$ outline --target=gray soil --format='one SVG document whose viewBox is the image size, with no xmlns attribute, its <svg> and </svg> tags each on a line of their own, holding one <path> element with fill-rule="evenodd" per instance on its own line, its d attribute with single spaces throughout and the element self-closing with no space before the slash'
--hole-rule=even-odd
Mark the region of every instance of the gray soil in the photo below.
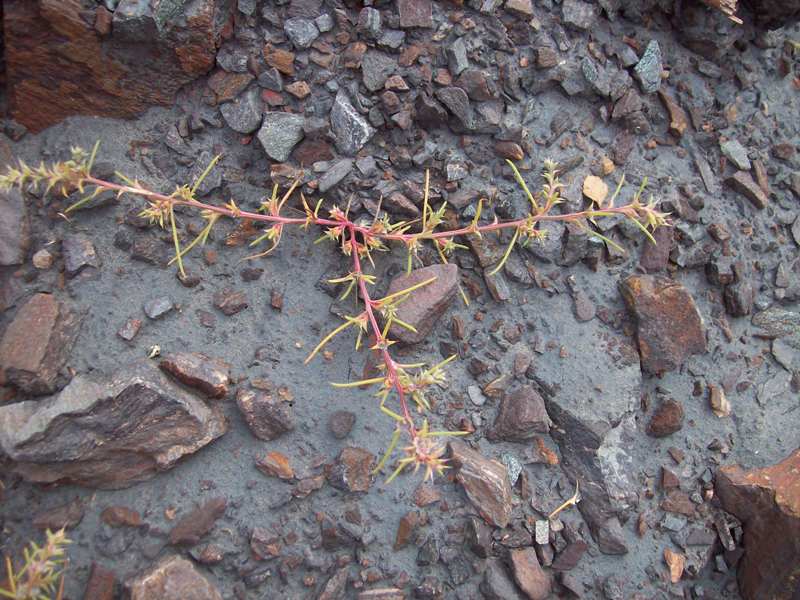
<svg viewBox="0 0 800 600">
<path fill-rule="evenodd" d="M 68 364 L 76 373 L 111 373 L 159 345 L 161 352 L 198 351 L 230 362 L 242 388 L 248 379 L 263 378 L 291 390 L 297 429 L 269 443 L 256 440 L 231 399 L 219 401 L 231 424 L 226 435 L 165 473 L 125 490 L 101 491 L 68 486 L 42 489 L 6 473 L 0 514 L 2 551 L 10 551 L 41 535 L 32 526 L 32 517 L 78 497 L 86 504 L 84 520 L 70 532 L 67 598 L 81 598 L 92 561 L 104 564 L 124 580 L 171 551 L 165 536 L 177 518 L 208 498 L 225 496 L 229 508 L 206 539 L 228 552 L 220 565 L 201 568 L 217 583 L 225 598 L 313 598 L 342 554 L 360 563 L 353 573 L 381 572 L 380 586 L 391 587 L 407 573 L 413 586 L 429 575 L 444 582 L 446 598 L 480 598 L 483 563 L 465 547 L 462 532 L 466 515 L 475 513 L 460 487 L 446 477 L 436 480 L 443 500 L 426 508 L 430 521 L 421 531 L 466 558 L 467 580 L 453 575 L 458 561 L 419 567 L 417 543 L 395 552 L 392 548 L 400 517 L 416 508 L 412 496 L 421 476 L 405 475 L 387 486 L 379 476 L 367 494 L 346 494 L 328 485 L 304 499 L 291 499 L 289 485 L 255 470 L 254 457 L 272 449 L 288 455 L 299 473 L 316 474 L 348 444 L 382 455 L 393 429 L 369 391 L 332 389 L 327 382 L 360 379 L 366 354 L 354 352 L 352 336 L 342 335 L 329 346 L 333 356 L 304 365 L 302 361 L 321 336 L 339 323 L 337 303 L 318 285 L 321 279 L 347 273 L 347 262 L 328 246 L 312 244 L 318 232 L 289 230 L 272 256 L 244 264 L 250 249 L 223 244 L 231 223 L 221 223 L 208 246 L 218 252 L 215 265 L 195 251 L 186 261 L 188 271 L 202 279 L 196 289 L 182 287 L 173 269 L 144 265 L 113 245 L 119 229 L 170 240 L 166 232 L 141 232 L 121 223 L 126 212 L 141 205 L 137 198 L 106 200 L 65 220 L 52 210 L 64 201 L 31 199 L 29 210 L 34 222 L 31 252 L 46 246 L 58 257 L 59 242 L 67 232 L 83 232 L 93 241 L 103 264 L 65 281 L 58 260 L 51 270 L 6 269 L 2 274 L 18 307 L 33 291 L 53 292 L 88 312 Z M 661 529 L 660 467 L 674 468 L 687 492 L 700 495 L 718 464 L 768 465 L 783 458 L 798 445 L 798 395 L 787 385 L 781 394 L 759 403 L 756 392 L 765 382 L 790 376 L 771 356 L 769 341 L 756 337 L 749 318 L 726 317 L 733 335 L 729 342 L 718 323 L 725 311 L 701 267 L 677 269 L 673 276 L 689 289 L 708 329 L 709 352 L 689 358 L 681 368 L 660 377 L 643 376 L 634 434 L 625 447 L 634 460 L 629 475 L 639 486 L 638 503 L 622 526 L 629 553 L 617 557 L 600 553 L 575 508 L 562 513 L 563 521 L 584 532 L 590 551 L 570 573 L 589 598 L 603 598 L 603 585 L 610 576 L 621 584 L 624 596 L 738 598 L 734 571 L 716 572 L 713 560 L 696 576 L 673 586 L 664 581 L 663 549 L 673 547 L 669 531 Z M 623 170 L 629 182 L 622 195 L 629 198 L 645 175 L 656 198 L 674 198 L 679 185 L 690 185 L 705 202 L 696 229 L 717 223 L 727 226 L 738 257 L 752 264 L 757 310 L 774 303 L 774 270 L 799 256 L 786 227 L 798 213 L 798 199 L 787 186 L 798 160 L 778 161 L 768 151 L 777 140 L 798 144 L 797 88 L 773 69 L 781 44 L 764 49 L 748 43 L 728 56 L 726 68 L 746 64 L 753 82 L 743 87 L 732 75 L 710 80 L 690 65 L 691 53 L 674 39 L 673 30 L 649 31 L 631 22 L 616 23 L 614 31 L 658 39 L 672 71 L 669 81 L 709 95 L 714 111 L 735 103 L 739 116 L 717 133 L 747 141 L 747 147 L 766 160 L 773 189 L 769 207 L 760 211 L 717 179 L 716 189 L 707 192 L 693 161 L 699 142 L 708 148 L 707 137 L 690 129 L 678 144 L 645 148 L 647 138 L 665 138 L 669 119 L 655 96 L 647 98 L 652 134 L 640 137 Z M 486 290 L 468 306 L 454 302 L 427 341 L 400 351 L 411 360 L 439 361 L 442 342 L 451 342 L 450 319 L 458 314 L 466 324 L 468 342 L 464 359 L 449 366 L 447 387 L 436 391 L 435 425 L 454 426 L 463 415 L 478 427 L 474 438 L 485 456 L 496 458 L 507 452 L 524 462 L 526 444 L 490 442 L 483 437 L 497 410 L 495 399 L 475 407 L 466 390 L 477 382 L 465 367 L 476 356 L 508 373 L 509 345 L 492 332 L 493 324 L 524 324 L 521 344 L 535 349 L 535 370 L 582 374 L 588 365 L 579 358 L 609 329 L 631 336 L 633 329 L 617 287 L 622 277 L 635 271 L 644 240 L 635 234 L 622 240 L 631 255 L 616 266 L 601 262 L 597 273 L 581 263 L 568 267 L 540 264 L 539 272 L 556 277 L 551 290 L 510 282 L 511 299 L 496 303 Z M 189 170 L 162 144 L 166 129 L 194 106 L 189 93 L 173 109 L 152 109 L 134 122 L 78 117 L 17 142 L 6 141 L 14 157 L 34 163 L 66 158 L 70 145 L 90 146 L 101 139 L 100 161 L 163 192 L 189 179 Z M 522 162 L 533 184 L 544 158 L 563 162 L 582 154 L 586 160 L 565 177 L 574 192 L 599 158 L 608 152 L 619 126 L 601 121 L 595 97 L 572 97 L 550 88 L 511 106 L 509 114 L 528 128 L 530 139 L 548 138 L 552 117 L 566 106 L 575 121 L 567 135 L 581 136 L 587 148 L 534 145 L 535 153 Z M 224 184 L 205 198 L 217 202 L 234 198 L 241 207 L 255 208 L 269 189 L 269 165 L 257 140 L 243 146 L 239 135 L 224 126 L 195 134 L 194 148 L 225 153 L 220 167 Z M 307 557 L 299 569 L 281 573 L 278 560 L 259 565 L 271 575 L 238 597 L 233 589 L 244 580 L 252 527 L 271 528 L 287 541 L 282 551 Z M 320 546 L 317 513 L 324 512 L 340 521 L 348 510 L 360 511 L 364 533 L 359 546 L 326 553 Z M 524 467 L 538 506 L 557 507 L 574 490 L 559 467 L 528 463 Z M 683 428 L 659 440 L 644 433 L 656 397 L 679 398 L 687 414 Z M 473 168 L 471 177 L 497 186 L 518 215 L 526 201 L 496 157 Z M 623 318 L 577 322 L 565 280 L 571 276 L 597 306 Z M 115 504 L 140 511 L 147 526 L 141 530 L 113 529 L 100 522 L 100 511 Z M 709 408 L 705 387 L 728 379 L 745 383 L 730 390 L 731 417 L 718 419 Z M 212 295 L 226 286 L 246 291 L 250 307 L 229 318 L 212 307 Z M 346 440 L 336 440 L 327 428 L 330 414 L 343 409 L 356 413 L 356 424 Z M 166 294 L 179 308 L 154 322 L 143 315 L 143 303 Z M 616 396 L 619 384 L 611 374 L 596 369 L 587 375 L 603 391 L 593 402 Z M 405 261 L 401 251 L 379 257 L 377 270 L 384 286 Z M 442 127 L 429 136 L 440 151 L 460 153 L 459 137 Z M 134 342 L 120 340 L 116 331 L 132 316 L 145 322 Z M 466 250 L 456 262 L 476 281 L 474 257 Z M 245 282 L 239 272 L 248 265 L 265 269 L 259 281 Z M 644 512 L 651 526 L 641 538 L 636 533 L 637 517 Z M 214 313 L 217 322 L 210 328 L 201 326 L 198 310 Z M 687 454 L 682 464 L 676 466 L 666 451 L 674 446 Z M 517 517 L 534 513 L 516 490 Z M 142 140 L 151 148 L 145 162 L 131 150 Z M 423 170 L 413 167 L 397 174 L 421 182 Z M 0 314 L 0 331 L 14 318 L 15 306 Z M 613 34 L 603 18 L 595 37 L 601 40 Z M 272 291 L 284 295 L 282 311 L 270 306 Z M 370 154 L 385 159 L 388 151 L 373 143 Z M 256 349 L 268 347 L 270 360 L 257 361 Z M 307 574 L 315 577 L 314 587 L 303 585 Z M 795 29 L 778 37 L 798 37 Z M 704 393 L 692 394 L 697 381 Z"/>
</svg>

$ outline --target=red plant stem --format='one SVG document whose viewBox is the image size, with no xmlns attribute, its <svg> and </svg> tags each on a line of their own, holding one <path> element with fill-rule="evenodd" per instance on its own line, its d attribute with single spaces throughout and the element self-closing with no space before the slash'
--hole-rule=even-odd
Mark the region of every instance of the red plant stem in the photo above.
<svg viewBox="0 0 800 600">
<path fill-rule="evenodd" d="M 353 265 L 354 273 L 358 281 L 358 287 L 365 304 L 365 310 L 371 328 L 376 339 L 376 346 L 380 349 L 382 358 L 385 365 L 387 378 L 397 393 L 405 421 L 412 439 L 417 435 L 413 420 L 408 409 L 408 405 L 403 388 L 398 379 L 395 363 L 385 345 L 386 339 L 383 334 L 373 310 L 374 301 L 370 298 L 366 282 L 364 278 L 358 251 L 358 243 L 356 237 L 357 227 L 350 222 L 347 226 L 350 238 L 349 244 L 351 253 L 353 257 Z"/>
</svg>

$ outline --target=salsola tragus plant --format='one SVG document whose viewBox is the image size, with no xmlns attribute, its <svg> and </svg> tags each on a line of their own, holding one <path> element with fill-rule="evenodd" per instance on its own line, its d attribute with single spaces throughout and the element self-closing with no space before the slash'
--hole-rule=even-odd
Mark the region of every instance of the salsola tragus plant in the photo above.
<svg viewBox="0 0 800 600">
<path fill-rule="evenodd" d="M 345 285 L 344 298 L 355 291 L 361 312 L 344 318 L 344 322 L 327 334 L 305 360 L 311 361 L 331 339 L 347 330 L 355 330 L 357 350 L 367 337 L 370 349 L 380 355 L 379 376 L 358 381 L 332 384 L 338 387 L 378 386 L 379 409 L 395 421 L 396 427 L 386 451 L 375 471 L 383 469 L 403 437 L 402 456 L 387 480 L 391 480 L 407 467 L 424 468 L 426 478 L 447 469 L 441 437 L 464 435 L 462 431 L 432 431 L 424 415 L 430 407 L 426 392 L 431 386 L 445 382 L 444 368 L 455 356 L 427 368 L 423 363 L 405 364 L 394 359 L 390 351 L 393 342 L 388 336 L 392 325 L 413 330 L 413 326 L 397 318 L 397 307 L 418 289 L 434 282 L 430 279 L 380 298 L 373 298 L 369 288 L 376 283 L 375 277 L 365 271 L 365 261 L 374 266 L 373 253 L 387 250 L 390 243 L 405 245 L 409 272 L 423 245 L 432 244 L 443 263 L 462 246 L 456 240 L 463 236 L 511 230 L 511 238 L 503 256 L 490 275 L 502 268 L 516 245 L 539 241 L 547 234 L 539 225 L 546 220 L 572 223 L 609 245 L 619 247 L 589 225 L 599 218 L 620 215 L 634 224 L 655 244 L 651 231 L 667 224 L 667 214 L 658 211 L 654 200 L 642 201 L 646 180 L 628 203 L 616 206 L 624 181 L 624 176 L 611 196 L 593 201 L 585 210 L 558 214 L 552 209 L 561 203 L 561 185 L 556 162 L 544 161 L 542 188 L 533 194 L 514 163 L 507 161 L 530 204 L 526 217 L 505 221 L 480 222 L 484 201 L 480 199 L 470 224 L 456 229 L 442 229 L 447 203 L 435 208 L 429 204 L 430 178 L 426 172 L 422 214 L 418 220 L 393 222 L 379 209 L 371 222 L 353 219 L 348 208 L 332 207 L 322 216 L 322 198 L 313 204 L 301 192 L 299 216 L 287 216 L 287 204 L 301 182 L 295 181 L 283 195 L 276 186 L 257 212 L 241 210 L 233 199 L 218 205 L 197 200 L 196 190 L 220 157 L 216 157 L 192 186 L 182 185 L 169 194 L 155 192 L 117 172 L 118 184 L 92 176 L 92 167 L 98 148 L 97 143 L 90 154 L 76 147 L 69 161 L 33 167 L 21 162 L 0 176 L 0 188 L 46 185 L 46 192 L 53 190 L 67 196 L 78 190 L 84 197 L 64 210 L 65 216 L 106 192 L 113 192 L 118 199 L 127 193 L 145 199 L 141 215 L 171 231 L 179 275 L 185 276 L 183 259 L 193 247 L 204 244 L 219 219 L 230 219 L 264 226 L 262 233 L 249 244 L 258 250 L 249 259 L 267 255 L 279 244 L 285 226 L 318 227 L 323 231 L 318 241 L 329 241 L 351 260 L 351 270 L 329 282 Z M 206 224 L 191 243 L 181 246 L 174 208 L 179 206 L 197 209 Z"/>
<path fill-rule="evenodd" d="M 67 563 L 65 547 L 69 542 L 63 529 L 55 533 L 46 530 L 46 543 L 42 546 L 38 546 L 35 542 L 31 542 L 29 547 L 24 549 L 23 561 L 19 569 L 15 569 L 11 557 L 6 556 L 6 570 L 4 587 L 0 587 L 0 597 L 15 600 L 60 600 L 63 596 L 63 573 Z"/>
</svg>

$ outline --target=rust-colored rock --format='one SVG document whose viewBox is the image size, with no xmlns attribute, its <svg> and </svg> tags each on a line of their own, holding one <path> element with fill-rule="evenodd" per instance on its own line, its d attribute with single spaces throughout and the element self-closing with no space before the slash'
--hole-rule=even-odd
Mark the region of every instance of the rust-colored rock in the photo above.
<svg viewBox="0 0 800 600">
<path fill-rule="evenodd" d="M 226 499 L 222 497 L 214 498 L 195 508 L 175 524 L 169 534 L 169 540 L 171 544 L 189 546 L 197 544 L 202 538 L 213 529 L 215 523 L 225 512 L 227 505 Z"/>
<path fill-rule="evenodd" d="M 115 573 L 96 563 L 93 563 L 85 591 L 83 596 L 84 600 L 114 600 L 115 596 L 116 578 Z"/>
<path fill-rule="evenodd" d="M 328 473 L 328 481 L 333 487 L 352 492 L 367 492 L 372 480 L 372 470 L 374 466 L 375 456 L 366 450 L 354 447 L 345 447 Z"/>
<path fill-rule="evenodd" d="M 525 386 L 504 397 L 493 426 L 488 435 L 489 439 L 495 439 L 509 441 L 524 441 L 532 438 L 538 433 L 548 433 L 551 421 L 547 413 L 543 399 L 532 386 Z"/>
<path fill-rule="evenodd" d="M 102 521 L 108 525 L 114 527 L 138 527 L 142 525 L 142 519 L 139 512 L 123 506 L 111 506 L 106 508 L 102 511 L 100 516 Z"/>
<path fill-rule="evenodd" d="M 743 545 L 745 552 L 738 566 L 739 588 L 744 600 L 794 600 L 800 596 L 800 447 L 784 460 L 769 467 L 747 471 L 738 466 L 721 467 L 716 474 L 715 491 L 725 510 L 733 514 L 743 522 L 744 530 Z"/>
<path fill-rule="evenodd" d="M 19 310 L 7 328 L 0 342 L 0 370 L 4 370 L 7 381 L 16 385 L 22 390 L 31 394 L 46 394 L 54 392 L 67 380 L 59 375 L 67 361 L 73 344 L 79 332 L 81 318 L 50 294 L 39 293 L 30 298 Z"/>
<path fill-rule="evenodd" d="M 161 369 L 168 373 L 187 386 L 197 389 L 206 395 L 213 398 L 221 398 L 227 395 L 229 381 L 230 365 L 222 360 L 209 357 L 201 353 L 194 352 L 190 353 L 177 352 L 164 357 L 160 363 Z"/>
<path fill-rule="evenodd" d="M 18 402 L 0 407 L 0 448 L 14 463 L 12 469 L 29 481 L 41 483 L 69 483 L 105 489 L 124 488 L 171 468 L 183 457 L 193 453 L 225 433 L 228 423 L 217 407 L 211 408 L 168 379 L 151 363 L 143 361 L 132 365 L 110 378 L 100 380 L 78 375 L 60 394 L 46 400 Z"/>
<path fill-rule="evenodd" d="M 726 179 L 725 183 L 735 191 L 747 198 L 756 209 L 764 209 L 768 204 L 768 198 L 767 196 L 749 172 L 745 171 L 738 171 Z"/>
<path fill-rule="evenodd" d="M 513 575 L 517 584 L 529 600 L 544 600 L 550 596 L 552 583 L 550 577 L 541 567 L 535 550 L 531 547 L 510 550 L 509 558 Z"/>
<path fill-rule="evenodd" d="M 435 277 L 432 282 L 411 292 L 404 301 L 399 304 L 396 317 L 416 328 L 416 333 L 394 324 L 390 329 L 389 338 L 410 344 L 418 343 L 427 337 L 436 322 L 442 315 L 457 293 L 458 281 L 458 267 L 451 263 L 433 265 L 412 271 L 410 275 L 400 275 L 391 282 L 388 294 L 392 294 Z"/>
<path fill-rule="evenodd" d="M 650 436 L 659 438 L 668 436 L 678 431 L 682 428 L 684 419 L 684 411 L 683 406 L 680 401 L 673 399 L 668 399 L 661 402 L 654 412 L 647 426 L 647 432 Z"/>
<path fill-rule="evenodd" d="M 203 0 L 183 4 L 184 8 L 171 16 L 150 2 L 122 0 L 114 13 L 109 35 L 104 25 L 97 31 L 93 19 L 84 16 L 84 3 L 79 0 L 6 0 L 3 4 L 6 69 L 12 116 L 32 131 L 39 131 L 71 115 L 82 114 L 124 118 L 135 116 L 152 105 L 172 105 L 177 90 L 213 67 L 223 25 L 228 17 L 231 3 L 217 0 Z"/>
<path fill-rule="evenodd" d="M 270 451 L 265 456 L 261 457 L 256 460 L 256 467 L 263 473 L 268 476 L 275 477 L 286 480 L 294 478 L 294 471 L 291 465 L 288 457 L 281 453 L 276 451 Z"/>
<path fill-rule="evenodd" d="M 127 585 L 130 595 L 130 600 L 222 600 L 222 596 L 216 587 L 187 560 L 177 556 L 164 557 L 156 566 L 130 581 Z"/>
<path fill-rule="evenodd" d="M 243 415 L 248 426 L 256 437 L 262 440 L 269 441 L 273 440 L 287 432 L 293 430 L 295 426 L 293 413 L 290 403 L 264 392 L 240 389 L 236 399 L 238 407 Z"/>
<path fill-rule="evenodd" d="M 452 464 L 456 469 L 456 479 L 463 487 L 469 499 L 478 511 L 481 517 L 489 523 L 497 527 L 506 527 L 510 521 L 511 513 L 511 486 L 509 481 L 506 467 L 498 461 L 486 459 L 476 451 L 471 449 L 463 442 L 456 440 L 449 443 Z"/>
<path fill-rule="evenodd" d="M 676 369 L 692 354 L 707 352 L 707 344 L 703 322 L 692 297 L 682 284 L 661 276 L 633 275 L 620 282 L 620 290 L 629 310 L 636 318 L 638 327 L 637 336 L 642 370 L 656 374 Z"/>
</svg>

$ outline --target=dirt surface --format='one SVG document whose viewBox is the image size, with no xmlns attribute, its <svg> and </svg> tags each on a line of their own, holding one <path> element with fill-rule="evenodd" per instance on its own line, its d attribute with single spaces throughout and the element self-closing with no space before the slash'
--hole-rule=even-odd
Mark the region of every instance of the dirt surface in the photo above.
<svg viewBox="0 0 800 600">
<path fill-rule="evenodd" d="M 4 470 L 0 518 L 4 553 L 40 537 L 32 518 L 79 497 L 84 518 L 70 532 L 67 598 L 81 598 L 93 561 L 104 565 L 124 581 L 170 553 L 196 556 L 210 542 L 225 555 L 219 563 L 200 567 L 227 598 L 314 598 L 339 565 L 352 564 L 347 598 L 364 589 L 396 586 L 410 591 L 428 577 L 437 578 L 447 598 L 479 598 L 489 565 L 466 546 L 463 525 L 476 511 L 450 476 L 435 481 L 442 500 L 418 510 L 413 497 L 421 477 L 406 474 L 387 486 L 379 476 L 366 493 L 346 493 L 327 484 L 305 498 L 292 498 L 291 484 L 258 472 L 254 458 L 272 450 L 288 455 L 298 479 L 323 473 L 345 447 L 356 446 L 381 456 L 393 429 L 368 390 L 334 390 L 327 382 L 361 379 L 367 354 L 353 351 L 349 334 L 330 344 L 331 355 L 305 366 L 302 361 L 323 334 L 338 324 L 341 310 L 319 281 L 347 273 L 348 263 L 329 246 L 312 244 L 318 232 L 287 229 L 277 250 L 268 258 L 243 263 L 252 249 L 224 245 L 234 225 L 221 222 L 204 251 L 194 251 L 185 264 L 201 284 L 187 289 L 174 270 L 134 261 L 114 237 L 153 238 L 169 253 L 169 232 L 130 227 L 125 216 L 141 204 L 137 198 L 107 199 L 64 220 L 57 213 L 66 201 L 26 196 L 32 238 L 24 266 L 1 268 L 6 309 L 0 316 L 0 331 L 5 330 L 26 298 L 36 292 L 50 292 L 86 313 L 67 366 L 76 374 L 110 374 L 152 352 L 201 352 L 230 363 L 235 384 L 226 399 L 214 400 L 230 421 L 230 431 L 171 470 L 124 490 L 95 490 L 71 486 L 37 487 Z M 582 260 L 568 267 L 542 261 L 521 249 L 515 255 L 534 264 L 541 283 L 508 281 L 509 299 L 496 302 L 488 291 L 474 254 L 464 250 L 457 258 L 463 280 L 478 282 L 470 307 L 454 301 L 426 341 L 398 350 L 405 361 L 439 361 L 456 345 L 462 358 L 448 367 L 448 384 L 436 392 L 435 426 L 457 426 L 463 417 L 477 429 L 468 439 L 489 459 L 508 455 L 523 463 L 524 480 L 514 486 L 514 514 L 510 528 L 493 530 L 500 556 L 523 533 L 525 518 L 540 518 L 573 494 L 574 486 L 560 467 L 532 462 L 534 443 L 487 440 L 500 401 L 467 391 L 505 374 L 508 389 L 531 382 L 544 391 L 555 382 L 593 412 L 629 423 L 604 451 L 628 455 L 619 465 L 633 484 L 629 505 L 619 513 L 622 554 L 604 554 L 575 507 L 560 514 L 566 528 L 589 543 L 587 553 L 554 589 L 569 598 L 567 587 L 587 598 L 738 598 L 735 567 L 720 572 L 713 556 L 722 552 L 715 538 L 698 548 L 710 558 L 676 584 L 669 583 L 663 555 L 682 534 L 664 522 L 662 466 L 674 472 L 696 508 L 710 503 L 711 480 L 718 465 L 738 462 L 750 468 L 773 464 L 798 447 L 800 415 L 795 377 L 772 357 L 770 341 L 757 336 L 750 315 L 726 315 L 722 288 L 705 274 L 721 248 L 706 231 L 714 223 L 730 231 L 730 253 L 749 267 L 745 276 L 756 291 L 754 313 L 775 304 L 797 312 L 797 300 L 780 302 L 779 290 L 797 286 L 798 242 L 789 231 L 798 215 L 798 156 L 776 157 L 776 145 L 798 146 L 797 82 L 775 70 L 786 40 L 799 37 L 797 28 L 759 36 L 762 44 L 742 40 L 711 67 L 682 45 L 667 19 L 657 16 L 648 26 L 625 17 L 596 16 L 590 39 L 599 48 L 628 36 L 642 44 L 657 39 L 670 75 L 661 88 L 696 106 L 707 132 L 690 125 L 678 140 L 669 136 L 669 118 L 657 95 L 643 95 L 649 132 L 633 135 L 634 149 L 606 180 L 612 187 L 623 171 L 628 179 L 621 196 L 630 197 L 646 176 L 649 193 L 668 203 L 692 196 L 694 208 L 672 218 L 679 241 L 666 274 L 686 286 L 707 330 L 707 349 L 664 375 L 623 375 L 609 343 L 613 337 L 634 346 L 636 327 L 617 286 L 637 270 L 645 240 L 620 225 L 612 233 L 630 253 L 613 263 L 603 256 L 595 272 Z M 205 79 L 183 90 L 174 109 L 153 108 L 134 121 L 73 117 L 39 134 L 0 140 L 2 153 L 34 163 L 67 158 L 70 145 L 88 148 L 101 139 L 98 171 L 118 171 L 167 193 L 203 167 L 196 158 L 222 152 L 221 183 L 203 199 L 254 208 L 270 190 L 270 162 L 255 136 L 245 139 L 225 125 L 217 110 L 200 102 Z M 580 202 L 580 185 L 618 145 L 622 123 L 603 120 L 610 104 L 591 93 L 569 96 L 559 87 L 542 86 L 505 105 L 503 120 L 525 130 L 530 150 L 520 165 L 533 185 L 545 157 L 567 164 L 578 156 L 583 162 L 564 175 L 567 198 Z M 417 153 L 425 139 L 439 159 L 450 155 L 470 168 L 459 189 L 499 189 L 493 212 L 500 218 L 523 214 L 527 202 L 500 158 L 490 154 L 492 134 L 472 134 L 468 143 L 445 126 L 425 132 L 415 125 L 412 133 L 381 129 L 361 154 L 377 159 L 378 169 L 421 184 L 423 167 L 392 164 L 396 144 Z M 297 427 L 271 442 L 253 437 L 233 399 L 235 391 L 262 379 L 290 394 Z M 765 165 L 772 192 L 763 211 L 722 182 L 733 170 L 721 162 L 718 139 L 736 139 Z M 175 523 L 198 505 L 218 496 L 228 499 L 224 515 L 194 549 L 170 546 L 168 535 Z M 84 233 L 95 246 L 100 263 L 66 279 L 60 247 L 66 234 Z M 447 17 L 458 23 L 448 35 L 477 39 L 493 25 L 488 16 L 466 7 L 457 13 L 436 4 L 433 19 L 447 32 Z M 680 430 L 660 439 L 646 434 L 652 413 L 663 399 L 680 401 L 685 414 Z M 218 122 L 193 133 L 187 153 L 176 153 L 165 144 L 181 119 L 201 113 Z M 534 8 L 541 30 L 514 36 L 521 55 L 529 56 L 537 35 L 550 31 L 560 7 L 547 2 Z M 254 527 L 263 527 L 281 540 L 278 556 L 264 562 L 251 559 L 250 538 Z M 356 532 L 333 551 L 321 548 L 320 513 Z M 137 528 L 111 528 L 99 516 L 110 505 L 138 510 L 145 525 Z M 228 287 L 246 293 L 248 307 L 231 317 L 214 308 L 214 295 Z M 401 517 L 415 509 L 428 515 L 404 549 L 392 550 Z M 404 267 L 405 255 L 399 249 L 377 260 L 380 290 Z M 355 426 L 343 440 L 333 436 L 327 421 L 340 409 L 355 413 Z M 324 197 L 341 203 L 365 181 L 356 169 Z M 707 385 L 724 385 L 731 416 L 719 418 L 710 410 Z M 571 45 L 560 58 L 578 66 L 586 50 L 587 33 L 570 29 Z M 144 315 L 144 303 L 167 295 L 176 308 L 155 321 Z M 593 319 L 578 321 L 573 290 L 580 290 L 597 311 Z M 130 317 L 143 320 L 141 331 L 130 343 L 116 333 Z M 56 257 L 53 268 L 34 269 L 30 256 L 44 247 Z M 566 111 L 571 120 L 564 133 L 548 144 L 553 118 Z M 514 377 L 512 359 L 520 351 L 532 356 L 532 368 Z M 436 190 L 445 189 L 444 160 L 430 162 Z M 712 179 L 704 184 L 695 157 L 704 155 L 711 165 Z M 343 88 L 360 79 L 359 71 L 342 71 L 335 77 Z M 262 31 L 264 20 L 241 20 L 237 30 Z M 251 266 L 265 270 L 257 281 L 245 281 L 241 272 Z M 791 286 L 775 286 L 776 269 L 788 269 Z M 463 319 L 465 340 L 453 339 L 451 321 Z M 2 389 L 8 402 L 26 398 L 10 386 Z M 475 359 L 486 364 L 489 375 L 472 375 Z M 709 521 L 699 509 L 685 528 Z M 200 224 L 197 218 L 181 210 L 179 221 Z M 565 450 L 543 433 L 545 443 L 560 454 Z M 310 82 L 322 70 L 312 65 L 305 76 Z M 281 309 L 273 308 L 274 293 L 283 297 Z M 678 465 L 669 448 L 686 455 Z M 474 65 L 496 74 L 496 64 Z M 650 525 L 638 536 L 640 518 Z M 629 401 L 629 411 L 610 408 Z"/>
</svg>

